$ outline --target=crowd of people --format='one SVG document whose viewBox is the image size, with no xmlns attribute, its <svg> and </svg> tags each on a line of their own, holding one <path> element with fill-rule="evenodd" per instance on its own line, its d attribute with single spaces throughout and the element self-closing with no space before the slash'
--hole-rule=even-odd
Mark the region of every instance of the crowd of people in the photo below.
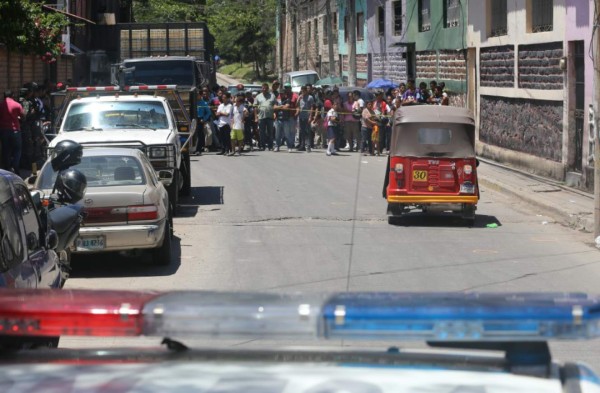
<svg viewBox="0 0 600 393">
<path fill-rule="evenodd" d="M 1 165 L 2 169 L 8 170 L 20 175 L 21 169 L 31 169 L 33 164 L 41 166 L 45 158 L 45 152 L 46 140 L 44 136 L 44 127 L 50 123 L 50 95 L 52 91 L 66 89 L 66 84 L 52 84 L 48 82 L 41 84 L 30 82 L 25 84 L 19 91 L 4 90 L 3 99 L 0 103 L 0 121 Z"/>
<path fill-rule="evenodd" d="M 261 92 L 244 91 L 242 83 L 237 86 L 238 94 L 233 97 L 224 86 L 211 90 L 207 87 L 203 88 L 198 99 L 199 141 L 195 154 L 199 155 L 204 151 L 215 151 L 220 155 L 232 156 L 256 149 L 278 152 L 284 145 L 289 153 L 295 150 L 310 152 L 316 148 L 323 148 L 328 156 L 336 155 L 342 149 L 367 155 L 389 154 L 391 134 L 391 120 L 396 109 L 402 106 L 427 104 L 436 105 L 448 105 L 449 99 L 443 82 L 430 81 L 429 87 L 422 81 L 417 88 L 414 81 L 399 84 L 398 88 L 376 91 L 374 100 L 366 100 L 357 89 L 342 97 L 338 88 L 324 89 L 309 85 L 302 86 L 299 94 L 293 92 L 289 82 L 282 87 L 276 79 L 271 85 L 263 83 Z"/>
</svg>

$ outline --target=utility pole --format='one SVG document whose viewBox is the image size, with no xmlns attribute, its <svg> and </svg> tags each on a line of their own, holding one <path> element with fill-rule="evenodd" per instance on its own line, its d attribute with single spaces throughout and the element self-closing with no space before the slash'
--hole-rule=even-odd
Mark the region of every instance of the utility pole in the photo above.
<svg viewBox="0 0 600 393">
<path fill-rule="evenodd" d="M 598 123 L 599 123 L 600 87 L 600 40 L 598 37 L 598 31 L 594 28 L 593 43 L 592 41 L 594 58 L 593 60 L 594 74 L 594 81 L 593 85 L 594 91 L 593 101 L 594 123 L 594 240 L 600 235 L 600 145 Z M 595 13 L 593 22 L 595 27 L 600 24 L 599 15 Z M 595 0 L 595 10 L 600 10 L 600 0 Z"/>
<path fill-rule="evenodd" d="M 299 69 L 298 58 L 298 35 L 297 22 L 298 4 L 297 0 L 291 0 L 290 3 L 291 9 L 289 9 L 290 16 L 291 20 L 292 38 L 292 70 L 295 71 Z M 292 2 L 294 3 L 292 6 Z"/>
<path fill-rule="evenodd" d="M 349 20 L 348 27 L 349 31 L 348 38 L 348 86 L 356 86 L 356 47 L 357 39 L 356 41 L 357 26 L 356 19 L 355 0 L 348 0 L 348 9 L 349 15 L 348 22 Z"/>
<path fill-rule="evenodd" d="M 279 33 L 278 48 L 278 58 L 279 62 L 278 73 L 278 79 L 281 81 L 283 77 L 283 52 L 284 48 L 283 41 L 284 43 L 283 30 L 283 12 L 282 8 L 285 0 L 279 0 L 277 8 L 278 15 L 277 20 L 278 25 L 277 28 Z"/>
<path fill-rule="evenodd" d="M 326 0 L 326 4 L 327 34 L 328 47 L 329 61 L 329 75 L 334 75 L 335 63 L 334 65 L 333 42 L 332 25 L 333 25 L 330 0 Z"/>
</svg>

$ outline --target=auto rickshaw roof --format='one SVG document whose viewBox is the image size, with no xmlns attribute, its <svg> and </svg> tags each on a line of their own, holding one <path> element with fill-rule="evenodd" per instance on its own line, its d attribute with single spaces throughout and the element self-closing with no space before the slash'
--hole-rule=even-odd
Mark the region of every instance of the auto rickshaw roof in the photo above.
<svg viewBox="0 0 600 393">
<path fill-rule="evenodd" d="M 429 105 L 416 105 L 414 106 L 402 106 L 395 114 L 395 123 L 433 123 L 437 122 L 444 123 L 453 123 L 469 125 L 475 125 L 475 123 L 472 112 L 465 108 L 449 106 Z"/>
<path fill-rule="evenodd" d="M 419 105 L 403 107 L 396 111 L 392 131 L 390 154 L 395 156 L 463 158 L 475 156 L 475 123 L 471 112 L 465 108 L 446 106 Z"/>
</svg>

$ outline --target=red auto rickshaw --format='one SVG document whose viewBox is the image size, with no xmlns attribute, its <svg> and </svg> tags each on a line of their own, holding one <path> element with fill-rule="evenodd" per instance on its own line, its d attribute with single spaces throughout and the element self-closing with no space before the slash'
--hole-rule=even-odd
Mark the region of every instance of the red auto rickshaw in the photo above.
<svg viewBox="0 0 600 393">
<path fill-rule="evenodd" d="M 457 107 L 423 105 L 399 108 L 395 113 L 392 132 L 390 153 L 387 166 L 383 194 L 388 203 L 387 213 L 391 224 L 397 218 L 415 209 L 419 209 L 426 213 L 443 213 L 447 212 L 458 214 L 471 225 L 474 223 L 476 206 L 479 199 L 479 190 L 477 178 L 477 160 L 475 154 L 475 124 L 473 116 L 469 110 Z"/>
</svg>

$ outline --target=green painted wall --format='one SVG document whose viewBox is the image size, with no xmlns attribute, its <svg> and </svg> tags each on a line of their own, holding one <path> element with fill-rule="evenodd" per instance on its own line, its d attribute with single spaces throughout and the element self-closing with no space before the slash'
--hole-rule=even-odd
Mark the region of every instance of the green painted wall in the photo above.
<svg viewBox="0 0 600 393">
<path fill-rule="evenodd" d="M 405 42 L 414 42 L 416 45 L 416 51 L 425 51 L 443 49 L 466 49 L 467 17 L 467 2 L 464 0 L 460 0 L 461 8 L 460 26 L 444 28 L 444 0 L 430 0 L 431 30 L 422 32 L 419 32 L 419 0 L 406 0 L 406 12 L 407 32 L 405 38 Z"/>
</svg>

